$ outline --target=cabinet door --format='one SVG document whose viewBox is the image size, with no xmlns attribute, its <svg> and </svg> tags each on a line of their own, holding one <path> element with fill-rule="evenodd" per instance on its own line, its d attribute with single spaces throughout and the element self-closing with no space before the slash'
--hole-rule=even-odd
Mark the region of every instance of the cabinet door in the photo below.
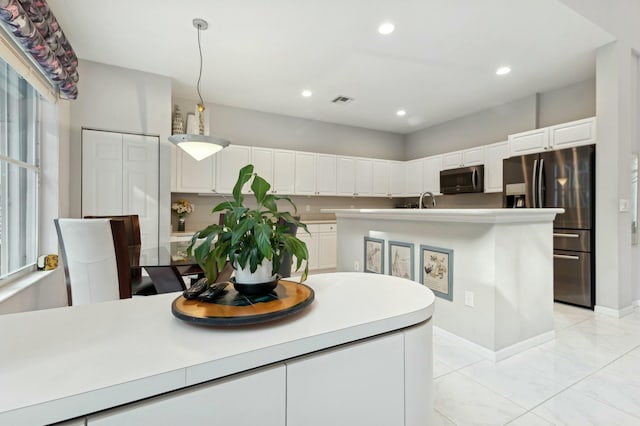
<svg viewBox="0 0 640 426">
<path fill-rule="evenodd" d="M 512 135 L 508 137 L 510 148 L 510 155 L 513 156 L 539 152 L 546 150 L 549 146 L 549 128 L 543 128 Z"/>
<path fill-rule="evenodd" d="M 337 169 L 336 156 L 327 154 L 317 154 L 316 163 L 316 193 L 319 195 L 336 195 L 337 185 Z"/>
<path fill-rule="evenodd" d="M 132 214 L 139 214 L 142 248 L 157 247 L 159 242 L 158 230 L 159 218 L 159 137 L 153 136 L 123 134 L 123 170 L 122 174 L 123 208 L 121 214 L 127 215 Z"/>
<path fill-rule="evenodd" d="M 294 193 L 295 185 L 295 152 L 287 150 L 274 150 L 273 175 L 272 192 L 274 193 L 288 195 Z"/>
<path fill-rule="evenodd" d="M 177 149 L 177 191 L 187 193 L 211 193 L 215 188 L 215 155 L 206 158 L 200 161 L 195 160 L 188 154 L 181 149 Z"/>
<path fill-rule="evenodd" d="M 372 195 L 373 191 L 373 160 L 360 158 L 355 160 L 355 195 L 362 196 Z"/>
<path fill-rule="evenodd" d="M 391 167 L 390 162 L 382 160 L 373 160 L 372 189 L 372 195 L 377 196 L 390 196 L 390 175 Z"/>
<path fill-rule="evenodd" d="M 355 159 L 351 157 L 337 157 L 337 195 L 355 195 L 356 174 L 355 169 Z"/>
<path fill-rule="evenodd" d="M 296 237 L 306 244 L 309 256 L 308 260 L 308 264 L 309 270 L 314 270 L 318 268 L 318 243 L 317 232 L 313 232 L 310 224 L 309 229 L 311 235 L 303 231 L 298 231 Z M 296 260 L 294 255 L 293 261 L 295 266 Z"/>
<path fill-rule="evenodd" d="M 295 152 L 295 184 L 294 193 L 297 195 L 315 195 L 316 191 L 315 187 L 316 173 L 316 155 L 312 153 L 302 152 Z"/>
<path fill-rule="evenodd" d="M 418 196 L 422 193 L 423 189 L 423 159 L 419 159 L 417 160 L 413 160 L 406 163 L 406 196 Z"/>
<path fill-rule="evenodd" d="M 256 147 L 252 147 L 252 161 L 251 161 L 254 166 L 254 172 L 265 179 L 271 184 L 273 184 L 273 149 L 269 148 Z"/>
<path fill-rule="evenodd" d="M 396 333 L 317 353 L 313 355 L 287 362 L 287 426 L 365 425 L 374 426 L 404 425 L 404 342 L 402 333 Z"/>
<path fill-rule="evenodd" d="M 405 162 L 398 161 L 390 162 L 390 166 L 389 187 L 391 196 L 404 196 L 406 189 L 406 167 Z"/>
<path fill-rule="evenodd" d="M 509 143 L 507 141 L 489 145 L 485 147 L 485 166 L 484 170 L 485 184 L 484 192 L 502 192 L 503 188 L 502 184 L 503 180 L 503 159 L 508 158 L 509 156 Z"/>
<path fill-rule="evenodd" d="M 239 145 L 231 145 L 220 151 L 214 155 L 216 163 L 216 192 L 223 194 L 231 194 L 234 186 L 238 178 L 240 169 L 251 163 L 251 147 Z M 250 191 L 249 185 L 245 185 L 242 192 L 247 193 Z"/>
<path fill-rule="evenodd" d="M 323 269 L 336 268 L 337 264 L 337 244 L 336 231 L 331 232 L 318 232 L 318 269 Z"/>
<path fill-rule="evenodd" d="M 122 134 L 110 132 L 82 130 L 82 215 L 121 215 L 123 210 L 123 194 L 122 185 L 123 181 Z"/>
<path fill-rule="evenodd" d="M 589 119 L 580 120 L 550 127 L 550 131 L 551 145 L 553 149 L 560 149 L 577 146 L 592 144 L 596 143 L 596 123 L 595 118 L 587 118 Z"/>
<path fill-rule="evenodd" d="M 464 167 L 484 164 L 484 150 L 483 146 L 478 148 L 475 148 L 463 151 L 462 156 L 462 163 Z"/>
<path fill-rule="evenodd" d="M 444 170 L 458 168 L 463 166 L 463 151 L 457 151 L 449 153 L 443 155 L 442 160 L 442 169 Z"/>
<path fill-rule="evenodd" d="M 87 426 L 158 425 L 175 425 L 188 424 L 192 426 L 208 426 L 213 424 L 231 426 L 259 425 L 264 426 L 281 426 L 286 424 L 286 371 L 284 365 L 277 366 L 234 376 L 198 386 L 182 391 L 171 392 L 162 396 L 110 410 L 88 417 Z M 238 406 L 250 406 L 251 409 L 239 409 Z"/>
<path fill-rule="evenodd" d="M 443 159 L 441 155 L 426 157 L 423 162 L 424 168 L 423 175 L 424 173 L 423 191 L 430 191 L 434 194 L 440 194 L 440 172 L 442 169 L 442 161 Z"/>
</svg>

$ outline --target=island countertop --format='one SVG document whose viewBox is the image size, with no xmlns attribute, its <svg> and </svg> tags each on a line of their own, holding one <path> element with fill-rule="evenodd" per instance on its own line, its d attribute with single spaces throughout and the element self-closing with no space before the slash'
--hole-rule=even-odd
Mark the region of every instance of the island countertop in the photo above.
<svg viewBox="0 0 640 426">
<path fill-rule="evenodd" d="M 451 222 L 490 223 L 543 222 L 552 221 L 556 214 L 565 212 L 560 208 L 524 208 L 470 209 L 448 209 L 427 208 L 423 209 L 322 209 L 322 213 L 334 213 L 337 218 L 349 218 L 386 219 L 410 221 Z"/>
<path fill-rule="evenodd" d="M 177 319 L 171 314 L 171 303 L 180 293 L 175 293 L 93 304 L 0 316 L 0 424 L 44 424 L 72 418 L 277 362 L 323 349 L 409 327 L 429 319 L 433 313 L 434 295 L 422 285 L 395 277 L 357 273 L 334 273 L 310 276 L 307 283 L 316 293 L 314 303 L 295 316 L 259 325 L 223 328 L 196 326 Z"/>
</svg>

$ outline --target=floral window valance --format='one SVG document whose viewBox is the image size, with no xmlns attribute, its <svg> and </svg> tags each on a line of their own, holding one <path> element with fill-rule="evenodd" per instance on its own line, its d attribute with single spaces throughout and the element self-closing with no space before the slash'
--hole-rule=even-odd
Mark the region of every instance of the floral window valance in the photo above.
<svg viewBox="0 0 640 426">
<path fill-rule="evenodd" d="M 5 22 L 7 27 L 27 52 L 29 52 L 45 73 L 59 89 L 60 96 L 65 99 L 77 99 L 77 88 L 78 74 L 77 70 L 78 60 L 76 55 L 61 29 L 56 19 L 45 0 L 0 0 L 0 19 Z"/>
</svg>

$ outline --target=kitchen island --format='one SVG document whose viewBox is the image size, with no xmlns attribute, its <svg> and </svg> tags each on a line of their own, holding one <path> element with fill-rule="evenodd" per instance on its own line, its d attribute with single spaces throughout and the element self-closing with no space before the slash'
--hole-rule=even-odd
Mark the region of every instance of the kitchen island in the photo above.
<svg viewBox="0 0 640 426">
<path fill-rule="evenodd" d="M 413 272 L 415 281 L 430 280 L 425 268 L 429 268 L 429 259 L 422 261 L 421 246 L 452 251 L 452 270 L 448 271 L 452 280 L 452 290 L 448 299 L 437 297 L 434 321 L 436 331 L 461 339 L 489 359 L 499 360 L 554 338 L 553 311 L 553 218 L 564 209 L 342 209 L 322 211 L 335 214 L 337 219 L 338 271 L 362 270 L 364 266 L 364 237 L 381 240 L 384 252 L 383 269 L 388 274 L 392 262 L 389 258 L 389 241 L 413 244 Z"/>
<path fill-rule="evenodd" d="M 197 326 L 177 319 L 171 313 L 171 303 L 180 293 L 176 293 L 0 316 L 0 425 L 39 425 L 62 421 L 67 425 L 213 424 L 236 425 L 259 424 L 265 426 L 347 424 L 388 425 L 404 424 L 414 426 L 429 424 L 432 410 L 432 333 L 433 293 L 418 284 L 398 278 L 358 273 L 335 273 L 311 276 L 307 283 L 315 292 L 315 301 L 303 311 L 287 318 L 252 326 L 220 327 Z"/>
</svg>

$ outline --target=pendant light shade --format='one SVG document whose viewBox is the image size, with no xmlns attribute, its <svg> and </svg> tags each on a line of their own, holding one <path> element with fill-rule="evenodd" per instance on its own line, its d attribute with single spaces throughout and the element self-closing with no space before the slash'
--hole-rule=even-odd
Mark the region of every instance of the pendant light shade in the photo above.
<svg viewBox="0 0 640 426">
<path fill-rule="evenodd" d="M 204 129 L 204 114 L 205 108 L 203 99 L 200 92 L 200 83 L 202 75 L 202 52 L 200 40 L 200 31 L 208 29 L 208 23 L 204 20 L 197 18 L 193 20 L 193 26 L 197 29 L 198 37 L 198 49 L 200 61 L 199 74 L 196 87 L 200 102 L 197 106 L 196 114 L 199 122 L 198 129 L 198 134 L 175 134 L 169 137 L 169 141 L 175 144 L 196 160 L 200 161 L 212 155 L 226 147 L 231 143 L 227 139 L 206 135 Z"/>
</svg>

